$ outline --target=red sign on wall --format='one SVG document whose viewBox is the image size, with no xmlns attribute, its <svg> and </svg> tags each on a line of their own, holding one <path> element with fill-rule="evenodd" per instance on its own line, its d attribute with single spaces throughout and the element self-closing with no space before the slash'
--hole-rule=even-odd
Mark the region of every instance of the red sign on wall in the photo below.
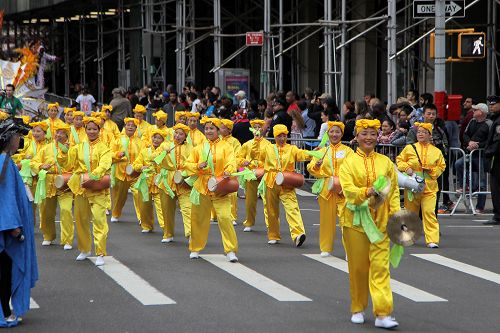
<svg viewBox="0 0 500 333">
<path fill-rule="evenodd" d="M 249 46 L 261 46 L 263 45 L 264 33 L 262 32 L 247 32 L 246 35 L 246 45 Z"/>
</svg>

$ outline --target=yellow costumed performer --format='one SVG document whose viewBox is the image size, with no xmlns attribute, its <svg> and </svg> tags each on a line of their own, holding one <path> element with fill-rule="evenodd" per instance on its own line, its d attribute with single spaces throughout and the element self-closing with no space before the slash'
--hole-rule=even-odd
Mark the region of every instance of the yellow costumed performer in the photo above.
<svg viewBox="0 0 500 333">
<path fill-rule="evenodd" d="M 175 114 L 175 122 L 176 124 L 179 123 L 183 124 L 187 126 L 187 117 L 186 115 L 190 112 L 180 111 L 176 111 Z"/>
<path fill-rule="evenodd" d="M 97 112 L 93 111 L 92 113 L 91 111 L 91 117 L 96 117 L 94 118 L 100 119 L 101 123 L 100 124 L 100 137 L 101 141 L 109 146 L 111 146 L 116 140 L 114 133 L 105 128 L 105 124 L 107 117 L 106 113 L 102 112 Z"/>
<path fill-rule="evenodd" d="M 48 125 L 48 129 L 46 134 L 46 138 L 48 141 L 52 141 L 54 139 L 56 130 L 55 127 L 58 126 L 62 125 L 65 123 L 60 119 L 58 117 L 59 109 L 59 105 L 56 101 L 56 103 L 49 103 L 47 107 L 47 111 L 48 117 L 45 121 Z"/>
<path fill-rule="evenodd" d="M 437 178 L 444 172 L 446 165 L 442 152 L 431 143 L 432 137 L 432 123 L 420 123 L 416 122 L 415 125 L 417 129 L 416 133 L 417 139 L 417 143 L 407 145 L 396 159 L 398 169 L 412 177 L 415 174 L 421 178 L 425 183 L 424 191 L 421 193 L 413 193 L 407 189 L 405 191 L 405 208 L 417 214 L 421 211 L 426 244 L 430 248 L 439 248 L 439 224 L 435 212 L 435 210 L 438 188 Z"/>
<path fill-rule="evenodd" d="M 109 132 L 113 134 L 115 140 L 120 138 L 120 132 L 118 127 L 116 123 L 112 120 L 111 119 L 111 115 L 113 108 L 111 105 L 103 105 L 101 108 L 101 112 L 105 115 L 104 120 L 104 124 L 103 128 Z"/>
<path fill-rule="evenodd" d="M 74 236 L 74 230 L 72 209 L 73 201 L 73 194 L 69 189 L 57 188 L 55 183 L 56 177 L 65 174 L 69 176 L 70 170 L 67 169 L 65 164 L 69 147 L 68 137 L 70 132 L 70 125 L 64 124 L 56 127 L 55 140 L 47 144 L 37 152 L 36 156 L 31 160 L 30 165 L 33 171 L 38 174 L 38 179 L 34 202 L 40 206 L 40 227 L 42 231 L 43 239 L 42 245 L 47 246 L 53 244 L 56 238 L 55 220 L 57 204 L 59 204 L 61 233 L 61 240 L 60 244 L 64 246 L 64 250 L 71 250 Z"/>
<path fill-rule="evenodd" d="M 163 150 L 164 157 L 158 157 L 162 168 L 160 172 L 159 185 L 160 189 L 164 192 L 164 197 L 166 201 L 166 210 L 164 210 L 165 224 L 164 233 L 162 242 L 167 243 L 172 242 L 174 238 L 175 218 L 176 203 L 178 202 L 183 221 L 184 229 L 184 237 L 189 238 L 191 234 L 191 211 L 192 205 L 190 199 L 191 186 L 184 180 L 185 163 L 192 151 L 192 146 L 187 143 L 186 140 L 189 129 L 186 125 L 179 123 L 173 127 L 174 133 L 174 142 L 165 142 L 159 150 Z"/>
<path fill-rule="evenodd" d="M 218 217 L 218 224 L 221 234 L 225 254 L 230 262 L 237 262 L 236 252 L 238 251 L 238 243 L 236 233 L 232 224 L 231 217 L 231 198 L 227 195 L 219 195 L 215 192 L 210 191 L 208 187 L 208 182 L 211 177 L 228 177 L 236 171 L 236 162 L 234 153 L 232 147 L 219 139 L 219 135 L 220 121 L 215 118 L 203 118 L 201 123 L 205 125 L 205 129 L 206 141 L 194 148 L 189 158 L 184 165 L 188 176 L 196 177 L 191 194 L 191 202 L 193 203 L 191 211 L 191 236 L 189 246 L 191 252 L 190 257 L 194 259 L 199 257 L 199 252 L 203 250 L 207 242 L 210 225 L 210 212 L 213 206 Z"/>
<path fill-rule="evenodd" d="M 152 125 L 145 121 L 145 115 L 147 111 L 147 110 L 143 105 L 137 104 L 132 111 L 134 115 L 134 118 L 138 120 L 139 122 L 137 126 L 137 129 L 136 136 L 142 139 L 144 135 L 148 133 Z M 122 134 L 124 133 L 125 129 L 122 129 Z"/>
<path fill-rule="evenodd" d="M 73 117 L 74 117 L 73 113 L 76 112 L 76 108 L 72 107 L 74 108 L 65 107 L 63 111 L 64 111 L 64 122 L 69 125 L 72 125 L 73 123 Z"/>
<path fill-rule="evenodd" d="M 268 220 L 268 244 L 274 245 L 281 240 L 279 216 L 279 204 L 282 203 L 285 209 L 286 217 L 289 227 L 291 237 L 297 247 L 300 247 L 304 242 L 306 238 L 305 230 L 298 203 L 294 187 L 278 185 L 276 181 L 278 173 L 284 175 L 284 173 L 294 173 L 295 169 L 295 163 L 301 161 L 309 161 L 311 158 L 307 151 L 299 149 L 297 146 L 288 144 L 287 139 L 288 130 L 286 126 L 280 124 L 273 127 L 273 131 L 276 142 L 276 144 L 261 147 L 255 141 L 252 147 L 252 158 L 259 158 L 264 164 L 264 169 L 265 173 L 259 186 L 261 195 L 265 195 Z M 262 149 L 259 153 L 258 149 Z"/>
<path fill-rule="evenodd" d="M 100 119 L 85 116 L 84 121 L 88 139 L 69 149 L 66 169 L 72 170 L 73 174 L 67 184 L 75 196 L 74 203 L 74 211 L 77 233 L 77 242 L 80 253 L 77 257 L 77 261 L 85 260 L 91 253 L 92 241 L 90 231 L 90 223 L 92 220 L 92 229 L 94 241 L 96 258 L 95 265 L 99 266 L 104 265 L 104 258 L 107 254 L 106 247 L 108 231 L 109 231 L 106 215 L 106 210 L 110 208 L 109 187 L 109 176 L 112 159 L 112 153 L 108 146 L 100 140 Z M 88 184 L 98 184 L 92 187 Z"/>
<path fill-rule="evenodd" d="M 359 145 L 356 152 L 345 158 L 340 168 L 339 176 L 346 203 L 343 213 L 344 217 L 342 221 L 343 243 L 347 254 L 350 284 L 352 323 L 359 324 L 364 323 L 365 317 L 364 312 L 368 304 L 368 294 L 372 297 L 373 312 L 376 317 L 375 326 L 385 328 L 393 328 L 399 324 L 390 316 L 393 311 L 393 301 L 390 280 L 389 261 L 390 243 L 386 230 L 389 217 L 400 210 L 399 193 L 396 172 L 393 162 L 387 157 L 374 151 L 377 141 L 378 130 L 381 123 L 377 120 L 371 120 L 363 119 L 356 121 L 356 138 Z M 376 202 L 380 205 L 375 209 Z"/>
<path fill-rule="evenodd" d="M 198 129 L 198 120 L 200 117 L 200 113 L 196 112 L 185 112 L 185 115 L 187 119 L 186 121 L 186 125 L 190 128 L 190 132 L 188 135 L 187 142 L 193 146 L 194 147 L 195 147 L 201 144 L 206 141 L 205 135 Z"/>
<path fill-rule="evenodd" d="M 253 130 L 254 138 L 244 143 L 241 147 L 237 154 L 238 165 L 241 167 L 245 167 L 253 171 L 259 177 L 263 177 L 264 171 L 264 164 L 260 159 L 260 152 L 264 151 L 264 147 L 273 145 L 268 140 L 262 137 L 261 132 L 262 128 L 264 125 L 264 121 L 259 119 L 250 120 L 250 124 Z M 244 232 L 251 232 L 253 227 L 255 224 L 258 188 L 260 180 L 259 178 L 255 180 L 240 180 L 241 184 L 239 184 L 245 188 L 245 197 L 246 219 L 243 224 L 244 226 Z M 255 150 L 259 153 L 254 159 L 251 155 L 253 146 L 257 146 Z M 264 218 L 266 227 L 268 227 L 268 220 L 266 208 L 264 209 Z M 262 196 L 264 208 L 266 205 L 265 196 Z"/>
<path fill-rule="evenodd" d="M 86 135 L 83 119 L 85 116 L 84 112 L 80 111 L 74 111 L 73 114 L 73 124 L 70 129 L 70 136 L 69 140 L 70 146 L 73 146 L 78 144 L 86 140 L 87 138 L 87 133 Z"/>
<path fill-rule="evenodd" d="M 169 115 L 162 110 L 158 110 L 158 111 L 152 114 L 155 120 L 155 125 L 153 125 L 149 128 L 149 132 L 147 134 L 147 140 L 143 139 L 143 140 L 147 146 L 151 145 L 152 134 L 154 130 L 159 130 L 164 131 L 166 135 L 165 137 L 165 141 L 168 142 L 172 142 L 173 140 L 173 129 L 166 126 L 166 123 Z"/>
<path fill-rule="evenodd" d="M 112 200 L 112 211 L 111 222 L 118 222 L 120 217 L 128 195 L 128 191 L 138 178 L 138 175 L 131 174 L 127 174 L 126 170 L 128 165 L 132 166 L 136 158 L 138 157 L 143 146 L 139 137 L 135 135 L 139 122 L 136 118 L 124 118 L 124 132 L 118 140 L 115 140 L 111 148 L 113 157 L 112 161 L 113 165 L 111 177 L 112 177 L 112 188 L 111 192 Z M 137 217 L 141 222 L 140 208 L 143 203 L 137 190 L 132 189 L 133 199 Z"/>
<path fill-rule="evenodd" d="M 343 135 L 345 126 L 343 122 L 328 121 L 328 135 L 330 143 L 328 147 L 323 148 L 317 151 L 321 157 L 314 157 L 308 165 L 307 169 L 311 175 L 318 179 L 313 186 L 313 193 L 318 195 L 318 202 L 320 210 L 319 245 L 322 257 L 330 256 L 333 250 L 336 231 L 336 216 L 342 221 L 343 217 L 342 210 L 345 204 L 345 200 L 340 187 L 339 178 L 339 171 L 343 161 L 354 151 L 351 148 L 342 144 L 341 139 Z"/>
</svg>

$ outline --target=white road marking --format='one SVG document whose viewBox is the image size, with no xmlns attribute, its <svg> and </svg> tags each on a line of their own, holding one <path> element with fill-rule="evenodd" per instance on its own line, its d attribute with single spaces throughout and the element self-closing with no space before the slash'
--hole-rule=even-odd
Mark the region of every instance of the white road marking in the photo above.
<svg viewBox="0 0 500 333">
<path fill-rule="evenodd" d="M 239 263 L 229 263 L 224 255 L 207 255 L 200 255 L 205 260 L 251 286 L 257 289 L 279 301 L 297 302 L 304 301 L 312 301 L 312 300 L 276 282 L 253 270 Z"/>
<path fill-rule="evenodd" d="M 477 220 L 471 220 L 474 222 L 486 222 L 490 220 L 475 219 Z"/>
<path fill-rule="evenodd" d="M 299 196 L 311 197 L 315 197 L 316 195 L 300 189 L 296 188 L 296 194 L 301 195 Z"/>
<path fill-rule="evenodd" d="M 40 307 L 33 298 L 30 298 L 30 309 L 39 309 Z"/>
<path fill-rule="evenodd" d="M 157 305 L 176 304 L 176 302 L 163 294 L 123 264 L 111 256 L 105 256 L 105 265 L 97 267 L 100 269 L 110 277 L 135 298 L 144 305 Z M 88 257 L 94 264 L 97 257 Z"/>
<path fill-rule="evenodd" d="M 411 254 L 414 256 L 437 264 L 459 271 L 479 278 L 493 282 L 500 285 L 500 274 L 485 270 L 480 268 L 445 257 L 440 255 L 434 254 Z"/>
<path fill-rule="evenodd" d="M 313 211 L 318 212 L 321 210 L 317 209 L 308 209 L 300 208 L 301 211 Z"/>
<path fill-rule="evenodd" d="M 406 284 L 393 279 L 391 279 L 391 288 L 393 292 L 416 302 L 447 302 L 447 300 Z M 318 254 L 303 254 L 305 256 L 342 271 L 348 274 L 348 263 L 343 260 L 333 256 L 323 258 Z"/>
<path fill-rule="evenodd" d="M 471 225 L 446 225 L 446 227 L 451 228 L 491 228 L 494 226 L 490 226 L 484 225 L 486 226 L 480 225 L 482 226 L 476 225 L 477 226 Z"/>
</svg>

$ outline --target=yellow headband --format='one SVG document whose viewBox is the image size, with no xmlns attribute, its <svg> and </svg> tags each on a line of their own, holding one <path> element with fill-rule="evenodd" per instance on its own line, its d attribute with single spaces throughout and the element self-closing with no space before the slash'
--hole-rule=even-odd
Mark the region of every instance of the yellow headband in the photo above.
<svg viewBox="0 0 500 333">
<path fill-rule="evenodd" d="M 420 127 L 425 129 L 430 133 L 432 134 L 432 131 L 433 127 L 431 123 L 425 123 L 415 122 L 414 124 L 417 128 Z"/>
<path fill-rule="evenodd" d="M 164 140 L 167 135 L 167 131 L 166 130 L 154 129 L 151 132 L 151 139 L 155 134 L 159 134 Z"/>
<path fill-rule="evenodd" d="M 56 125 L 55 128 L 56 131 L 61 130 L 66 132 L 66 134 L 69 134 L 70 132 L 70 126 L 66 124 L 59 124 L 61 125 Z"/>
<path fill-rule="evenodd" d="M 329 130 L 334 126 L 335 126 L 339 127 L 342 133 L 344 133 L 345 125 L 343 122 L 333 121 L 328 121 L 328 130 Z"/>
<path fill-rule="evenodd" d="M 203 117 L 200 122 L 203 125 L 205 125 L 209 123 L 212 123 L 215 127 L 220 128 L 221 122 L 218 118 L 204 117 Z"/>
<path fill-rule="evenodd" d="M 186 135 L 187 134 L 188 134 L 190 130 L 191 129 L 187 126 L 181 123 L 179 123 L 174 126 L 173 127 L 174 132 L 175 130 L 180 129 L 184 131 Z"/>
<path fill-rule="evenodd" d="M 75 111 L 74 113 L 73 111 L 73 115 L 74 119 L 76 117 L 84 117 L 85 115 L 85 113 L 81 111 Z"/>
<path fill-rule="evenodd" d="M 233 121 L 232 121 L 228 119 L 222 119 L 220 120 L 222 124 L 223 125 L 229 129 L 231 132 L 232 130 L 234 125 Z"/>
<path fill-rule="evenodd" d="M 136 128 L 140 123 L 138 119 L 134 118 L 133 118 L 128 117 L 124 119 L 124 123 L 126 124 L 130 122 L 133 122 L 135 124 Z"/>
<path fill-rule="evenodd" d="M 182 111 L 177 111 L 175 114 L 175 120 L 178 121 L 180 117 L 186 117 L 186 112 Z"/>
<path fill-rule="evenodd" d="M 7 119 L 11 116 L 7 113 L 2 111 L 0 111 L 0 121 L 2 121 Z"/>
<path fill-rule="evenodd" d="M 72 107 L 74 108 L 70 108 L 66 107 L 68 108 L 64 108 L 64 113 L 67 114 L 69 112 L 75 112 L 76 110 L 76 108 Z"/>
<path fill-rule="evenodd" d="M 85 117 L 84 116 L 83 121 L 86 127 L 91 122 L 98 126 L 100 129 L 101 119 L 94 117 Z"/>
<path fill-rule="evenodd" d="M 361 120 L 357 120 L 355 124 L 356 128 L 356 134 L 358 134 L 361 130 L 369 128 L 374 128 L 372 129 L 378 130 L 379 129 L 381 125 L 379 120 L 377 119 L 372 120 L 366 119 L 359 119 Z"/>
<path fill-rule="evenodd" d="M 134 107 L 133 112 L 136 113 L 145 113 L 147 112 L 146 108 L 142 105 L 141 104 L 138 104 Z"/>
<path fill-rule="evenodd" d="M 163 111 L 164 110 L 160 110 L 154 113 L 153 112 L 153 117 L 154 117 L 159 120 L 161 120 L 165 122 L 168 118 L 168 114 Z"/>
<path fill-rule="evenodd" d="M 107 115 L 103 112 L 91 112 L 91 116 L 94 117 L 104 119 L 104 120 L 107 119 Z"/>
<path fill-rule="evenodd" d="M 39 122 L 33 122 L 29 124 L 32 128 L 39 127 L 45 132 L 47 131 L 48 127 L 48 123 L 47 123 L 43 121 Z"/>
<path fill-rule="evenodd" d="M 111 105 L 103 105 L 101 108 L 101 112 L 104 112 L 108 110 L 111 112 L 112 112 L 113 108 Z"/>
<path fill-rule="evenodd" d="M 59 103 L 57 102 L 53 103 L 49 103 L 47 107 L 48 110 L 53 109 L 51 108 L 55 108 L 58 109 L 59 107 Z"/>
<path fill-rule="evenodd" d="M 198 112 L 185 112 L 185 114 L 188 118 L 195 117 L 197 119 L 201 118 L 200 117 L 200 113 Z"/>
<path fill-rule="evenodd" d="M 264 120 L 258 119 L 252 119 L 254 120 L 250 120 L 250 124 L 252 127 L 256 125 L 264 126 L 265 122 Z"/>
<path fill-rule="evenodd" d="M 283 134 L 288 134 L 289 132 L 286 126 L 282 124 L 278 124 L 273 127 L 273 132 L 275 139 L 278 135 Z"/>
</svg>

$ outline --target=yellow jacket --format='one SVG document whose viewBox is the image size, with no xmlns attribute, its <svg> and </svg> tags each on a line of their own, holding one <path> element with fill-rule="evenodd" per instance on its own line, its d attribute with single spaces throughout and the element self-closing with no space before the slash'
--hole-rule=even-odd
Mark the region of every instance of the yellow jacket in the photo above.
<svg viewBox="0 0 500 333">
<path fill-rule="evenodd" d="M 307 169 L 311 175 L 318 179 L 323 178 L 327 178 L 334 176 L 338 177 L 339 175 L 340 167 L 345 159 L 350 155 L 354 153 L 350 147 L 346 146 L 341 143 L 334 145 L 330 144 L 327 152 L 327 147 L 320 149 L 319 152 L 324 156 L 322 165 L 318 167 L 316 165 L 319 159 L 314 157 L 311 161 L 307 166 Z M 328 190 L 328 181 L 325 181 L 322 189 L 319 195 L 324 198 L 328 200 L 331 196 L 333 192 Z"/>
<path fill-rule="evenodd" d="M 174 143 L 168 142 L 164 142 L 160 147 L 160 151 L 167 151 L 167 155 L 163 160 L 161 164 L 161 168 L 168 170 L 168 184 L 173 191 L 179 195 L 190 192 L 191 188 L 187 184 L 183 183 L 178 185 L 173 180 L 175 172 L 178 170 L 182 172 L 185 170 L 185 164 L 191 154 L 193 147 L 189 143 L 185 142 L 181 145 Z M 159 188 L 165 189 L 162 183 Z M 173 150 L 172 148 L 175 146 Z"/>
<path fill-rule="evenodd" d="M 69 170 L 73 170 L 73 175 L 68 183 L 68 185 L 75 195 L 80 195 L 84 194 L 89 197 L 99 195 L 107 192 L 109 190 L 94 191 L 83 189 L 80 185 L 80 176 L 88 172 L 85 159 L 84 148 L 85 144 L 89 146 L 89 152 L 90 172 L 96 177 L 101 178 L 105 175 L 109 175 L 112 159 L 111 149 L 99 138 L 91 142 L 83 142 L 71 148 L 68 152 L 67 161 L 63 167 Z"/>
<path fill-rule="evenodd" d="M 211 176 L 223 176 L 223 172 L 234 173 L 236 170 L 236 161 L 233 149 L 230 145 L 219 139 L 212 141 L 207 141 L 193 148 L 193 149 L 188 159 L 185 163 L 185 169 L 188 176 L 198 176 L 198 178 L 194 184 L 195 189 L 200 193 L 206 195 L 210 195 L 212 194 L 208 189 L 208 181 Z M 202 170 L 198 170 L 198 164 L 207 161 L 207 155 L 208 159 L 212 159 L 214 167 L 214 175 L 208 166 Z M 209 147 L 209 154 L 203 153 L 208 150 Z"/>
<path fill-rule="evenodd" d="M 406 172 L 410 167 L 415 172 L 422 172 L 424 168 L 430 170 L 425 173 L 425 184 L 424 193 L 437 193 L 438 189 L 438 184 L 436 179 L 442 174 L 446 167 L 445 161 L 441 151 L 431 144 L 423 144 L 417 141 L 414 145 L 418 152 L 422 165 L 419 161 L 414 149 L 411 145 L 407 145 L 397 157 L 396 162 L 398 169 L 402 172 Z"/>
<path fill-rule="evenodd" d="M 284 146 L 278 146 L 275 144 L 267 145 L 264 147 L 260 147 L 260 152 L 258 151 L 259 146 L 255 141 L 252 147 L 252 158 L 258 157 L 262 163 L 264 161 L 265 180 L 266 186 L 273 189 L 277 173 L 282 171 L 295 172 L 295 163 L 302 161 L 309 161 L 311 157 L 306 150 L 300 150 L 297 146 L 286 143 Z"/>
<path fill-rule="evenodd" d="M 55 179 L 56 175 L 68 172 L 65 167 L 68 167 L 65 164 L 67 156 L 67 152 L 65 153 L 59 148 L 58 144 L 54 142 L 50 142 L 42 147 L 37 153 L 33 159 L 31 159 L 30 166 L 33 172 L 37 174 L 41 171 L 40 166 L 44 164 L 54 164 L 51 168 L 47 170 L 46 181 L 46 197 L 50 198 L 56 195 L 57 189 L 54 184 Z"/>
<path fill-rule="evenodd" d="M 195 147 L 203 143 L 207 140 L 205 136 L 199 129 L 195 128 L 194 130 L 190 130 L 190 131 L 186 140 L 189 143 L 194 147 Z"/>
<path fill-rule="evenodd" d="M 84 141 L 87 141 L 87 137 L 86 132 L 84 127 L 76 128 L 73 124 L 71 127 L 69 138 L 70 147 L 78 144 Z"/>
<path fill-rule="evenodd" d="M 237 155 L 240 149 L 241 149 L 241 145 L 239 141 L 231 135 L 227 135 L 229 136 L 223 137 L 222 136 L 221 140 L 226 142 L 233 147 L 235 155 Z"/>
<path fill-rule="evenodd" d="M 54 138 L 56 133 L 56 131 L 55 127 L 58 126 L 66 124 L 61 119 L 57 118 L 54 119 L 48 118 L 44 120 L 49 126 L 46 134 L 47 138 L 50 138 L 51 142 Z M 50 135 L 49 133 L 50 130 Z"/>
<path fill-rule="evenodd" d="M 114 139 L 118 139 L 120 136 L 121 135 L 118 127 L 115 122 L 110 119 L 106 119 L 104 123 L 104 124 L 103 128 L 114 135 Z"/>
<path fill-rule="evenodd" d="M 113 133 L 109 131 L 103 126 L 104 127 L 100 129 L 100 138 L 106 145 L 111 146 L 116 139 Z"/>
<path fill-rule="evenodd" d="M 143 147 L 140 151 L 139 155 L 135 160 L 132 165 L 136 172 L 142 172 L 142 168 L 145 166 L 152 168 L 153 172 L 150 173 L 148 180 L 148 186 L 151 194 L 155 194 L 159 193 L 158 187 L 155 184 L 155 178 L 159 171 L 159 166 L 152 162 L 153 158 L 156 156 L 155 153 L 156 151 L 152 145 L 148 147 Z M 157 151 L 160 148 L 158 147 Z"/>
<path fill-rule="evenodd" d="M 130 138 L 126 135 L 122 135 L 119 139 L 113 141 L 111 146 L 112 156 L 112 162 L 115 166 L 115 172 L 114 176 L 118 179 L 122 181 L 131 181 L 136 179 L 126 174 L 126 166 L 129 164 L 133 164 L 135 160 L 139 155 L 143 146 L 143 145 L 140 139 L 134 135 Z M 126 154 L 122 157 L 117 156 L 122 152 Z"/>
<path fill-rule="evenodd" d="M 385 232 L 389 216 L 400 210 L 400 204 L 399 191 L 396 172 L 393 162 L 387 157 L 376 152 L 372 152 L 367 156 L 363 151 L 358 148 L 356 152 L 349 155 L 343 162 L 339 171 L 339 177 L 347 204 L 359 205 L 363 203 L 367 200 L 367 191 L 371 188 L 374 181 L 380 176 L 385 175 L 391 182 L 391 189 L 385 202 L 375 210 L 370 206 L 370 212 L 374 222 L 381 232 Z M 361 232 L 365 232 L 361 226 L 353 226 L 353 212 L 346 208 L 344 212 L 343 226 L 354 228 Z"/>
<path fill-rule="evenodd" d="M 39 142 L 33 139 L 32 140 L 28 140 L 24 141 L 24 146 L 20 152 L 15 155 L 13 155 L 13 159 L 15 160 L 30 159 L 34 158 L 38 151 L 39 151 L 47 144 L 47 140 L 41 141 Z"/>
<path fill-rule="evenodd" d="M 243 167 L 243 162 L 247 161 L 251 163 L 247 166 L 251 170 L 264 167 L 264 162 L 260 160 L 260 155 L 266 146 L 273 144 L 266 139 L 261 137 L 259 138 L 255 138 L 248 141 L 243 144 L 237 154 L 237 158 L 238 166 Z M 255 144 L 255 150 L 257 154 L 253 159 L 252 156 L 252 148 Z"/>
</svg>

